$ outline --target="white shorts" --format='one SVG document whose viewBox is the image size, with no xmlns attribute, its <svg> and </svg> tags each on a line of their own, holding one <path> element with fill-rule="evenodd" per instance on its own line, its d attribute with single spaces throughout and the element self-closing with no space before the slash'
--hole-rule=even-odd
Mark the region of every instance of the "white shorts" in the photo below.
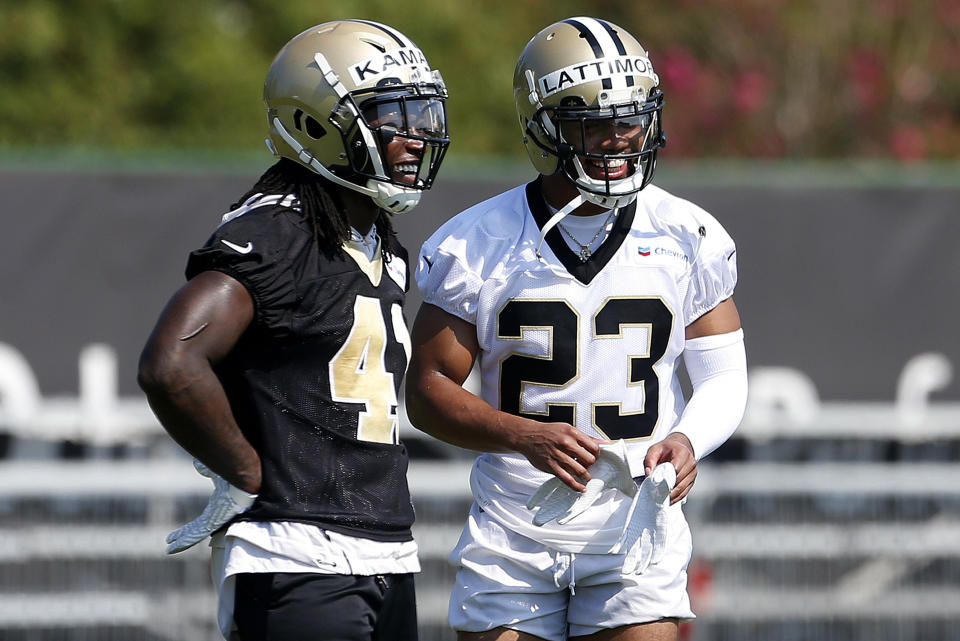
<svg viewBox="0 0 960 641">
<path fill-rule="evenodd" d="M 691 536 L 681 509 L 676 509 L 664 558 L 641 575 L 626 580 L 620 575 L 625 554 L 590 554 L 559 551 L 505 528 L 474 503 L 457 547 L 450 554 L 450 562 L 459 566 L 450 602 L 449 621 L 454 630 L 479 632 L 503 626 L 554 641 L 564 641 L 570 637 L 590 634 L 601 630 L 671 618 L 686 620 L 694 618 L 686 589 L 686 569 L 692 553 Z"/>
</svg>

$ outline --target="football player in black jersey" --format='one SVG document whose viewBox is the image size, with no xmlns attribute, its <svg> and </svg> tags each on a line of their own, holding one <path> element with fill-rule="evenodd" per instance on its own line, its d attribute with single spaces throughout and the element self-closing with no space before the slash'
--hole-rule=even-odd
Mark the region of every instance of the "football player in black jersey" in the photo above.
<svg viewBox="0 0 960 641">
<path fill-rule="evenodd" d="M 299 639 L 417 639 L 413 573 L 420 569 L 410 527 L 414 517 L 406 479 L 408 455 L 398 438 L 397 393 L 407 364 L 409 339 L 401 309 L 409 279 L 407 256 L 392 227 L 390 214 L 410 211 L 433 182 L 448 145 L 444 82 L 412 41 L 391 27 L 367 21 L 343 20 L 318 25 L 296 36 L 281 50 L 268 71 L 264 91 L 269 129 L 267 144 L 279 159 L 230 210 L 206 244 L 188 257 L 187 282 L 167 304 L 141 355 L 138 379 L 162 425 L 196 460 L 197 470 L 214 480 L 215 491 L 202 515 L 168 536 L 169 553 L 180 552 L 211 535 L 221 631 L 226 639 L 295 641 Z"/>
</svg>

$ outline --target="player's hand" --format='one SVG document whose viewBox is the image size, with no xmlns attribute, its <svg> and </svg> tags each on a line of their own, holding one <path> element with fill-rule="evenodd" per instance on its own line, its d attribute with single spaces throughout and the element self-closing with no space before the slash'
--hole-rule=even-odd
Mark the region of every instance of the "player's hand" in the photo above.
<svg viewBox="0 0 960 641">
<path fill-rule="evenodd" d="M 660 562 L 664 555 L 668 538 L 668 529 L 671 509 L 681 509 L 670 505 L 670 493 L 675 484 L 677 476 L 673 464 L 666 462 L 658 466 L 645 479 L 634 497 L 620 543 L 612 552 L 626 550 L 622 573 L 626 577 L 643 574 L 651 566 Z"/>
<path fill-rule="evenodd" d="M 166 537 L 168 555 L 186 550 L 206 538 L 229 522 L 233 517 L 244 512 L 252 506 L 257 496 L 240 490 L 216 474 L 200 461 L 195 459 L 194 465 L 198 473 L 211 479 L 214 484 L 214 490 L 204 510 L 197 518 L 172 532 Z"/>
<path fill-rule="evenodd" d="M 631 476 L 626 456 L 626 445 L 622 439 L 612 444 L 600 446 L 600 451 L 595 461 L 588 469 L 591 477 L 582 493 L 576 491 L 557 478 L 551 479 L 542 484 L 527 502 L 526 508 L 537 511 L 532 520 L 534 525 L 541 526 L 555 519 L 559 525 L 565 524 L 593 505 L 605 489 L 616 489 L 631 497 L 637 493 L 637 487 Z"/>
<path fill-rule="evenodd" d="M 671 433 L 663 440 L 651 446 L 646 453 L 644 460 L 645 475 L 649 476 L 656 467 L 665 462 L 669 461 L 676 470 L 676 481 L 670 496 L 671 505 L 683 500 L 689 492 L 697 476 L 697 463 L 691 443 L 683 433 Z"/>
<path fill-rule="evenodd" d="M 565 484 L 577 492 L 583 492 L 586 488 L 585 483 L 592 477 L 588 469 L 595 461 L 600 451 L 600 447 L 605 441 L 591 437 L 567 423 L 545 423 L 524 419 L 526 422 L 523 430 L 515 434 L 512 449 L 524 455 L 533 466 L 542 471 L 552 474 Z"/>
</svg>

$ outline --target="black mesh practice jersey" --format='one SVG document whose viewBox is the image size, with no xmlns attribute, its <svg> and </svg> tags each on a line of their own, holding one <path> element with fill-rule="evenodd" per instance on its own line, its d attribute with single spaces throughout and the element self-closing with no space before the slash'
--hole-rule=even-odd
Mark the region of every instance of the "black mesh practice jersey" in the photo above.
<svg viewBox="0 0 960 641">
<path fill-rule="evenodd" d="M 299 211 L 274 204 L 231 211 L 204 246 L 190 254 L 186 272 L 188 279 L 207 269 L 223 272 L 245 285 L 255 303 L 255 320 L 232 351 L 217 368 L 238 423 L 261 457 L 263 478 L 258 500 L 241 519 L 260 521 L 287 520 L 311 523 L 350 535 L 388 541 L 410 540 L 413 511 L 406 481 L 408 455 L 397 434 L 398 390 L 407 364 L 409 340 L 401 309 L 409 277 L 405 250 L 387 261 L 378 253 L 372 261 L 352 242 L 333 258 L 318 252 L 309 222 Z"/>
</svg>

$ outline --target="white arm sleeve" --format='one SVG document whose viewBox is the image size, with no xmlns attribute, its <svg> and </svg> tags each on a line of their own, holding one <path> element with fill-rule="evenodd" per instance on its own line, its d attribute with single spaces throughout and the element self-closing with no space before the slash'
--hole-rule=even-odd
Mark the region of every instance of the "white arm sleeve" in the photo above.
<svg viewBox="0 0 960 641">
<path fill-rule="evenodd" d="M 688 438 L 693 446 L 696 459 L 700 460 L 724 443 L 733 433 L 743 417 L 747 398 L 747 370 L 742 328 L 732 332 L 695 338 L 685 342 L 684 362 L 693 387 L 693 393 L 677 424 L 671 429 L 669 433 L 682 433 Z"/>
</svg>

